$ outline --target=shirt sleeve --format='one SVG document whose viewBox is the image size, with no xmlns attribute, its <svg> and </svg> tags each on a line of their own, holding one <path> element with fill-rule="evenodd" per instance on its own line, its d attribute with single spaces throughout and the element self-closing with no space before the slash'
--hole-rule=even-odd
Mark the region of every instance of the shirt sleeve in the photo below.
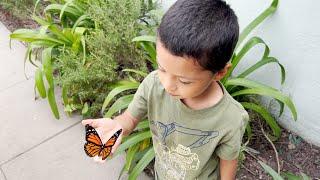
<svg viewBox="0 0 320 180">
<path fill-rule="evenodd" d="M 151 86 L 152 81 L 153 77 L 151 72 L 150 74 L 146 76 L 139 86 L 134 96 L 127 109 L 132 116 L 139 120 L 141 120 L 141 118 L 145 117 L 147 113 L 147 107 L 149 87 Z"/>
<path fill-rule="evenodd" d="M 242 121 L 240 121 L 240 126 L 226 135 L 222 140 L 221 145 L 220 143 L 216 149 L 216 155 L 222 159 L 227 160 L 233 160 L 237 158 L 238 158 L 240 151 L 241 144 L 242 142 L 242 138 L 244 134 L 246 126 L 249 120 L 249 116 L 247 112 L 245 112 L 242 116 Z"/>
</svg>

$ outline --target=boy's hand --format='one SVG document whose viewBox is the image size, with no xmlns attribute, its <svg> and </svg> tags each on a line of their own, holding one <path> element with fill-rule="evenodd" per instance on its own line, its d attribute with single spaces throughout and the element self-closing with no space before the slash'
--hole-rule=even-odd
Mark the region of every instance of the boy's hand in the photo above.
<svg viewBox="0 0 320 180">
<path fill-rule="evenodd" d="M 118 122 L 108 118 L 102 118 L 100 119 L 91 119 L 83 120 L 82 123 L 84 126 L 88 124 L 94 128 L 96 128 L 95 129 L 100 137 L 103 144 L 105 144 L 112 136 L 117 130 L 122 129 L 123 129 L 121 125 Z M 112 148 L 112 150 L 110 154 L 110 156 L 114 153 L 118 146 L 120 145 L 122 137 L 122 133 L 121 133 L 116 142 Z M 93 158 L 95 162 L 99 162 L 102 163 L 106 161 L 107 160 L 102 160 L 101 157 L 96 156 Z"/>
</svg>

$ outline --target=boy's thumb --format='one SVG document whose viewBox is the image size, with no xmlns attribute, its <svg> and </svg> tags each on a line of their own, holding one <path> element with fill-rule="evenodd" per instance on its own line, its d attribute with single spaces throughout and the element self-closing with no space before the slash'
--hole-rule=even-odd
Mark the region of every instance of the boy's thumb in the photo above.
<svg viewBox="0 0 320 180">
<path fill-rule="evenodd" d="M 81 124 L 82 122 L 82 125 L 87 125 L 88 124 L 92 126 L 93 119 L 85 119 L 87 120 L 82 120 Z"/>
</svg>

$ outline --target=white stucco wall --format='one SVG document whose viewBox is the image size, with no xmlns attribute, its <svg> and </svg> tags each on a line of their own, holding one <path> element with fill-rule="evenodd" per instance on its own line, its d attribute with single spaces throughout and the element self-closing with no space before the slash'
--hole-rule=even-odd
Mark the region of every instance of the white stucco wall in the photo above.
<svg viewBox="0 0 320 180">
<path fill-rule="evenodd" d="M 320 1 L 310 0 L 298 1 L 300 0 L 280 0 L 278 8 L 275 14 L 265 20 L 262 24 L 257 27 L 249 37 L 258 36 L 262 38 L 269 46 L 271 50 L 270 56 L 276 57 L 284 66 L 286 70 L 286 81 L 282 87 L 280 83 L 280 68 L 275 64 L 270 64 L 252 74 L 248 78 L 259 81 L 279 89 L 283 92 L 291 97 L 297 109 L 298 115 L 298 119 L 295 123 L 288 108 L 286 107 L 283 115 L 278 120 L 282 126 L 292 131 L 297 133 L 306 140 L 316 145 L 320 146 L 320 115 L 319 113 L 320 105 L 320 14 L 319 9 L 320 5 Z M 226 0 L 234 10 L 238 17 L 241 30 L 271 4 L 272 0 Z M 246 67 L 251 65 L 260 58 L 263 52 L 262 45 L 251 50 L 237 68 L 235 74 L 242 71 Z M 164 9 L 167 9 L 175 0 L 162 1 Z M 274 105 L 271 110 L 274 114 L 278 114 L 278 106 Z"/>
</svg>

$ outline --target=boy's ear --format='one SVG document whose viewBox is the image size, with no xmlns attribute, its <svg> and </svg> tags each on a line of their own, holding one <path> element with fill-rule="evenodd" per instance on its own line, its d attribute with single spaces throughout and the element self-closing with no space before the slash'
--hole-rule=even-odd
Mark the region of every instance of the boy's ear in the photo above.
<svg viewBox="0 0 320 180">
<path fill-rule="evenodd" d="M 216 73 L 214 79 L 217 81 L 221 80 L 227 73 L 232 66 L 233 65 L 229 62 L 228 62 L 223 69 Z"/>
</svg>

